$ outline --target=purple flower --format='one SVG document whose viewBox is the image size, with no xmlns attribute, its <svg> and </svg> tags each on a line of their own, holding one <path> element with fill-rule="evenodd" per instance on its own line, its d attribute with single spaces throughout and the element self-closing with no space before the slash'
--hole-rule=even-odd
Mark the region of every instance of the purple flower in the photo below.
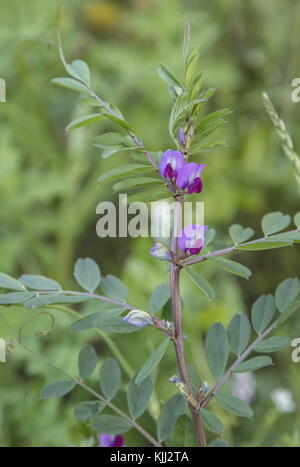
<svg viewBox="0 0 300 467">
<path fill-rule="evenodd" d="M 124 445 L 124 440 L 123 436 L 119 435 L 114 436 L 109 434 L 101 434 L 99 437 L 99 447 L 123 447 Z"/>
<path fill-rule="evenodd" d="M 176 184 L 177 188 L 190 194 L 195 193 L 201 193 L 203 186 L 202 181 L 200 176 L 205 164 L 198 164 L 194 162 L 186 163 L 183 154 L 179 151 L 167 150 L 162 156 L 159 170 L 160 174 L 163 178 L 167 179 Z"/>
<path fill-rule="evenodd" d="M 200 252 L 204 245 L 204 237 L 207 230 L 209 226 L 201 226 L 196 224 L 194 225 L 189 225 L 184 228 L 179 234 L 178 239 L 178 245 L 179 249 L 183 251 L 187 255 L 196 255 Z"/>
<path fill-rule="evenodd" d="M 166 179 L 175 180 L 177 176 L 178 170 L 184 166 L 185 162 L 183 154 L 181 152 L 168 149 L 162 156 L 160 162 L 160 167 L 159 171 L 161 176 Z"/>
<path fill-rule="evenodd" d="M 189 194 L 194 193 L 201 193 L 203 186 L 202 181 L 200 177 L 202 171 L 205 166 L 205 164 L 200 165 L 194 162 L 186 164 L 178 170 L 178 173 L 176 179 L 176 183 L 177 187 L 188 192 Z"/>
</svg>

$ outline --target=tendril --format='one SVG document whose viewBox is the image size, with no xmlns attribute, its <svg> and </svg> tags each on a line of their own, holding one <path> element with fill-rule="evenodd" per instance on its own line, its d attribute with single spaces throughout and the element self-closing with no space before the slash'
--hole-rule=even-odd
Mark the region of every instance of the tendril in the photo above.
<svg viewBox="0 0 300 467">
<path fill-rule="evenodd" d="M 43 330 L 35 334 L 35 335 L 39 337 L 42 336 L 48 336 L 52 331 L 54 327 L 55 321 L 54 317 L 48 312 L 43 311 L 27 320 L 26 322 L 21 325 L 18 331 L 18 340 L 21 345 L 22 341 L 21 336 L 23 331 L 26 326 L 41 315 L 47 315 L 50 319 L 51 320 L 49 328 L 45 330 Z"/>
</svg>

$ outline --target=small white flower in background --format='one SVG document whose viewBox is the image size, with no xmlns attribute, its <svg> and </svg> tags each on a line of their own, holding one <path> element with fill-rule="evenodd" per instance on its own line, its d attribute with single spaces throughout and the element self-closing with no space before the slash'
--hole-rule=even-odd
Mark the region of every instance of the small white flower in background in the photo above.
<svg viewBox="0 0 300 467">
<path fill-rule="evenodd" d="M 247 403 L 251 403 L 254 398 L 256 390 L 256 383 L 254 375 L 252 372 L 247 372 L 243 373 L 237 373 L 233 375 L 233 383 L 232 387 L 233 395 L 239 398 Z"/>
<path fill-rule="evenodd" d="M 287 413 L 295 411 L 296 405 L 292 394 L 290 390 L 282 388 L 275 388 L 271 393 L 271 398 L 274 403 L 279 411 Z"/>
</svg>

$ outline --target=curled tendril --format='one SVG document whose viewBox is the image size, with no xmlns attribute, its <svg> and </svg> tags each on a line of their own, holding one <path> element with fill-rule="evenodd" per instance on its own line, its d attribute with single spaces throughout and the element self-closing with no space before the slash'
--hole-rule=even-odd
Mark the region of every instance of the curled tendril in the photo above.
<svg viewBox="0 0 300 467">
<path fill-rule="evenodd" d="M 48 312 L 43 311 L 32 317 L 28 320 L 22 325 L 21 326 L 18 331 L 18 340 L 21 345 L 22 343 L 22 341 L 21 336 L 24 329 L 29 323 L 36 319 L 41 315 L 46 315 L 50 318 L 51 322 L 49 328 L 45 330 L 39 331 L 41 332 L 36 333 L 36 336 L 45 336 L 50 334 L 51 333 L 55 323 L 55 320 L 53 316 Z"/>
</svg>

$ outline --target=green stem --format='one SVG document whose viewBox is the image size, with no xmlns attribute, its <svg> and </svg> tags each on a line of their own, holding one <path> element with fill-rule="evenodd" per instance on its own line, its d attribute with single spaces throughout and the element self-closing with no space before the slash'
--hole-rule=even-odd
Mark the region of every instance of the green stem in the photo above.
<svg viewBox="0 0 300 467">
<path fill-rule="evenodd" d="M 139 432 L 154 446 L 159 447 L 163 447 L 158 441 L 133 419 L 131 418 L 124 412 L 116 406 L 109 400 L 106 399 L 100 394 L 86 384 L 81 380 L 74 377 L 68 373 L 51 362 L 51 361 L 44 357 L 42 357 L 35 352 L 29 347 L 21 342 L 17 335 L 15 338 L 20 346 L 40 360 L 53 368 L 71 380 L 91 394 L 96 398 L 112 409 L 112 410 L 129 423 Z M 4 317 L 0 313 L 0 317 L 4 322 L 11 333 L 14 334 L 12 329 Z"/>
<path fill-rule="evenodd" d="M 51 294 L 52 295 L 65 293 L 65 294 L 77 296 L 88 297 L 92 299 L 96 299 L 101 301 L 115 305 L 119 307 L 131 310 L 135 309 L 134 308 L 134 307 L 124 302 L 100 295 L 95 294 L 93 293 L 83 292 L 64 290 L 54 290 L 56 291 L 48 290 L 40 290 L 36 291 L 32 291 L 36 294 L 39 295 Z"/>
<path fill-rule="evenodd" d="M 118 361 L 121 366 L 130 380 L 134 376 L 135 372 L 131 366 L 110 336 L 104 332 L 97 328 L 93 328 L 96 333 L 101 337 L 101 339 L 105 341 L 108 347 Z M 42 308 L 54 309 L 53 308 L 66 313 L 77 318 L 82 318 L 82 316 L 77 312 L 65 306 L 61 305 L 49 305 Z M 155 420 L 157 413 L 157 406 L 159 409 L 159 403 L 152 396 L 152 401 L 148 409 L 149 415 Z"/>
<path fill-rule="evenodd" d="M 212 257 L 216 257 L 226 255 L 236 251 L 243 251 L 238 249 L 240 248 L 238 247 L 254 244 L 259 242 L 263 242 L 265 240 L 273 240 L 276 242 L 276 234 L 274 239 L 271 237 L 273 236 L 259 238 L 248 242 L 242 243 L 209 253 L 205 255 L 192 257 L 185 260 L 181 261 L 180 265 L 183 267 L 189 266 L 206 260 Z M 299 229 L 295 229 L 287 232 L 282 232 L 282 235 L 290 234 L 299 232 Z M 243 250 L 246 251 L 248 250 Z"/>
</svg>

